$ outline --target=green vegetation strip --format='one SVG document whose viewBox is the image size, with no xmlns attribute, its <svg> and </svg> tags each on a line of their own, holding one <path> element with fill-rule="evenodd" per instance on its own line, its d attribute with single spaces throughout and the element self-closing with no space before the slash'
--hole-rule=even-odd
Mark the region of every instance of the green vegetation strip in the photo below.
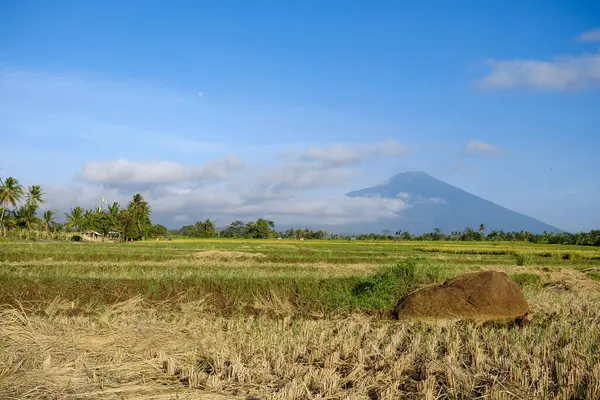
<svg viewBox="0 0 600 400">
<path fill-rule="evenodd" d="M 93 267 L 55 266 L 50 268 L 38 265 L 5 266 L 0 272 L 0 284 L 3 288 L 1 302 L 8 303 L 16 301 L 47 301 L 56 297 L 87 302 L 112 303 L 140 295 L 149 300 L 164 300 L 184 295 L 187 300 L 206 299 L 219 311 L 230 312 L 263 306 L 265 302 L 271 303 L 270 307 L 290 308 L 297 312 L 364 311 L 389 311 L 403 295 L 422 285 L 442 281 L 451 275 L 452 269 L 443 269 L 432 265 L 422 258 L 409 257 L 394 265 L 377 268 L 375 273 L 366 275 L 322 274 L 313 270 L 279 267 L 274 270 L 238 267 L 201 267 L 201 273 L 192 274 L 189 268 L 174 268 L 161 270 L 158 266 L 120 271 L 114 265 L 98 270 Z"/>
<path fill-rule="evenodd" d="M 521 265 L 566 266 L 571 268 L 595 270 L 599 265 L 597 249 L 568 248 L 569 258 L 552 246 L 531 245 L 497 246 L 493 244 L 465 243 L 439 243 L 433 246 L 420 242 L 413 244 L 364 242 L 360 243 L 313 241 L 189 240 L 178 242 L 93 243 L 52 243 L 10 242 L 0 243 L 0 301 L 4 303 L 47 301 L 57 298 L 107 304 L 138 296 L 154 302 L 181 296 L 190 301 L 204 298 L 218 311 L 234 312 L 259 308 L 303 313 L 360 310 L 378 312 L 388 312 L 402 296 L 419 287 L 444 280 L 470 270 L 492 267 L 508 268 Z M 540 285 L 539 275 L 519 272 L 512 278 L 523 287 L 536 287 Z M 589 278 L 596 279 L 595 273 L 588 273 Z"/>
</svg>

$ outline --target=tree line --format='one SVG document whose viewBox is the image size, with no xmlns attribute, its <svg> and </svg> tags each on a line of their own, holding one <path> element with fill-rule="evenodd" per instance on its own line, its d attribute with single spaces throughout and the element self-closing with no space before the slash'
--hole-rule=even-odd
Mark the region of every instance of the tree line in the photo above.
<svg viewBox="0 0 600 400">
<path fill-rule="evenodd" d="M 407 231 L 398 230 L 394 233 L 388 230 L 384 230 L 380 233 L 365 233 L 353 235 L 347 234 L 335 234 L 322 230 L 313 230 L 306 228 L 290 229 L 283 231 L 275 231 L 275 222 L 260 218 L 254 222 L 235 221 L 223 228 L 216 228 L 214 223 L 210 219 L 170 231 L 169 234 L 176 236 L 204 238 L 231 238 L 264 239 L 271 238 L 294 239 L 330 239 L 396 241 L 523 241 L 541 244 L 582 245 L 593 246 L 600 246 L 600 230 L 593 230 L 589 232 L 574 233 L 562 232 L 558 233 L 546 232 L 539 234 L 523 231 L 514 231 L 492 230 L 487 233 L 485 227 L 482 223 L 477 231 L 468 227 L 461 231 L 456 231 L 446 234 L 437 228 L 428 233 L 415 235 Z"/>
<path fill-rule="evenodd" d="M 491 230 L 486 234 L 482 224 L 478 231 L 468 227 L 461 231 L 455 231 L 448 234 L 444 234 L 438 229 L 428 233 L 417 235 L 413 235 L 406 231 L 398 231 L 393 235 L 388 232 L 382 232 L 382 234 L 363 234 L 355 236 L 357 240 L 373 240 L 438 241 L 501 241 L 508 242 L 513 241 L 543 244 L 577 245 L 592 246 L 600 246 L 600 230 L 593 230 L 589 232 L 572 233 L 566 232 L 545 232 L 537 234 L 526 231 L 515 231 Z"/>
<path fill-rule="evenodd" d="M 492 230 L 487 233 L 484 224 L 480 225 L 478 231 L 468 227 L 461 231 L 457 231 L 446 234 L 437 229 L 425 234 L 414 235 L 409 232 L 399 230 L 394 233 L 386 229 L 379 233 L 370 233 L 353 235 L 333 234 L 323 230 L 313 230 L 306 228 L 289 229 L 281 232 L 276 230 L 274 221 L 262 218 L 252 222 L 235 221 L 223 228 L 217 228 L 210 219 L 170 231 L 160 224 L 151 224 L 151 207 L 141 194 L 135 194 L 125 207 L 116 202 L 92 209 L 87 209 L 77 206 L 64 214 L 65 222 L 57 222 L 56 211 L 46 210 L 40 213 L 40 206 L 45 204 L 44 193 L 40 185 L 23 187 L 16 178 L 9 177 L 4 180 L 0 179 L 0 236 L 18 236 L 24 232 L 39 232 L 48 235 L 60 233 L 79 233 L 89 230 L 96 231 L 106 237 L 123 240 L 155 238 L 168 235 L 201 238 L 232 238 L 265 239 L 272 238 L 318 240 L 327 239 L 409 241 L 522 241 L 543 244 L 554 244 L 600 246 L 600 230 L 593 230 L 589 232 L 571 233 L 565 232 L 536 234 L 524 231 L 514 232 L 507 232 L 500 230 Z"/>
<path fill-rule="evenodd" d="M 167 229 L 161 225 L 153 225 L 150 219 L 151 207 L 141 194 L 135 194 L 124 208 L 118 202 L 102 205 L 94 209 L 85 209 L 80 206 L 73 207 L 70 212 L 64 214 L 65 222 L 57 222 L 57 215 L 55 211 L 49 209 L 40 213 L 40 206 L 45 204 L 44 192 L 40 185 L 33 185 L 26 188 L 14 177 L 9 177 L 4 180 L 0 179 L 0 232 L 2 236 L 19 236 L 24 230 L 28 232 L 36 231 L 45 233 L 47 237 L 53 234 L 72 232 L 79 233 L 90 230 L 100 233 L 103 237 L 123 240 L 152 238 L 167 235 Z"/>
<path fill-rule="evenodd" d="M 308 229 L 290 229 L 284 232 L 279 232 L 275 230 L 275 222 L 263 218 L 259 218 L 253 222 L 245 222 L 238 220 L 221 229 L 215 228 L 215 224 L 209 219 L 197 222 L 193 225 L 184 226 L 177 230 L 168 231 L 175 236 L 193 237 L 200 238 L 211 238 L 215 237 L 228 238 L 264 239 L 273 238 L 300 239 L 326 239 L 332 237 L 326 231 L 322 230 L 315 231 Z"/>
</svg>

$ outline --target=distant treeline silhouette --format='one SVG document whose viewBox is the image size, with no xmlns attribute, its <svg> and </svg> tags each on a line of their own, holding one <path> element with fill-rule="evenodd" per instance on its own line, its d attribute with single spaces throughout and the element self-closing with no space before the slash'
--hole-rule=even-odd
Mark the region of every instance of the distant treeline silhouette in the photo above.
<svg viewBox="0 0 600 400">
<path fill-rule="evenodd" d="M 537 234 L 525 231 L 513 232 L 506 232 L 502 230 L 492 230 L 486 233 L 486 229 L 483 224 L 476 230 L 468 227 L 461 231 L 455 231 L 449 234 L 442 233 L 439 229 L 435 229 L 431 232 L 418 235 L 399 230 L 394 233 L 385 230 L 380 233 L 340 234 L 330 233 L 324 230 L 299 229 L 288 229 L 284 231 L 277 231 L 273 221 L 260 218 L 253 222 L 235 221 L 223 228 L 215 228 L 215 224 L 209 219 L 197 222 L 193 225 L 184 226 L 177 230 L 170 230 L 169 234 L 178 236 L 204 238 L 239 238 L 256 239 L 279 238 L 283 239 L 312 240 L 317 239 L 324 240 L 329 239 L 397 241 L 522 241 L 543 244 L 577 245 L 592 246 L 600 246 L 600 230 L 593 230 L 589 232 L 572 233 L 566 232 L 546 232 Z"/>
</svg>

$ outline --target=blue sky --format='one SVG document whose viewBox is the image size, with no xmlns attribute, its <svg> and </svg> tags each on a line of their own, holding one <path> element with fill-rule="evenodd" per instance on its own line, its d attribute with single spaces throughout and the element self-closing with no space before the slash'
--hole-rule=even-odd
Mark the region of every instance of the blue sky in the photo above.
<svg viewBox="0 0 600 400">
<path fill-rule="evenodd" d="M 336 222 L 384 217 L 403 208 L 401 200 L 396 203 L 344 198 L 343 193 L 378 183 L 401 171 L 421 170 L 482 197 L 564 229 L 578 231 L 600 227 L 598 171 L 600 167 L 600 7 L 597 1 L 460 2 L 338 1 L 102 1 L 0 1 L 0 134 L 2 141 L 1 176 L 15 175 L 25 184 L 40 183 L 47 189 L 48 206 L 64 211 L 75 204 L 96 205 L 100 196 L 123 202 L 135 191 L 141 191 L 150 199 L 158 219 L 171 227 L 211 216 L 219 222 L 266 214 L 281 222 Z"/>
</svg>

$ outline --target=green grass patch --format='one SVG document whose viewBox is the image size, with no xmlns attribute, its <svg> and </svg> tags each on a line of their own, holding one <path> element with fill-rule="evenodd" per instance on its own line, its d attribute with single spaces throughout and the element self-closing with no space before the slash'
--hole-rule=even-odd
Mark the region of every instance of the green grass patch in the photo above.
<svg viewBox="0 0 600 400">
<path fill-rule="evenodd" d="M 354 286 L 351 293 L 351 303 L 353 307 L 370 309 L 379 308 L 389 308 L 394 306 L 400 298 L 421 286 L 443 280 L 448 277 L 448 270 L 444 270 L 438 266 L 429 264 L 426 259 L 417 257 L 410 257 L 394 265 L 382 268 L 379 272 L 369 277 L 363 279 Z"/>
<path fill-rule="evenodd" d="M 518 253 L 516 254 L 515 255 L 515 261 L 518 266 L 530 265 L 532 259 L 531 258 L 528 254 L 522 253 Z"/>
<path fill-rule="evenodd" d="M 150 301 L 159 301 L 182 296 L 189 300 L 206 299 L 216 311 L 235 312 L 255 307 L 257 299 L 276 298 L 286 303 L 298 313 L 311 312 L 352 311 L 389 311 L 402 296 L 421 286 L 443 280 L 450 276 L 455 269 L 442 267 L 430 263 L 426 258 L 408 257 L 394 264 L 376 268 L 374 273 L 351 274 L 342 270 L 338 274 L 324 273 L 308 267 L 278 266 L 264 267 L 260 264 L 247 266 L 221 266 L 189 265 L 178 267 L 166 267 L 158 263 L 141 267 L 131 264 L 127 267 L 117 264 L 99 266 L 65 265 L 58 264 L 48 268 L 43 265 L 5 266 L 0 272 L 0 281 L 3 291 L 0 301 L 10 303 L 15 300 L 48 301 L 56 297 L 65 299 L 108 304 L 136 296 L 141 296 Z"/>
<path fill-rule="evenodd" d="M 522 288 L 526 286 L 536 287 L 541 284 L 541 278 L 539 275 L 532 273 L 519 273 L 510 275 L 510 278 Z"/>
<path fill-rule="evenodd" d="M 600 281 L 600 272 L 589 272 L 588 271 L 587 276 L 594 280 Z"/>
<path fill-rule="evenodd" d="M 377 312 L 391 309 L 402 296 L 422 286 L 440 282 L 464 272 L 485 269 L 489 266 L 535 265 L 546 268 L 557 265 L 597 271 L 600 263 L 592 258 L 600 253 L 593 249 L 517 244 L 431 242 L 397 243 L 367 242 L 268 240 L 178 240 L 174 242 L 156 241 L 125 243 L 30 242 L 22 241 L 0 242 L 0 303 L 47 301 L 58 298 L 108 304 L 137 296 L 153 301 L 182 297 L 189 301 L 207 299 L 214 309 L 227 312 L 278 307 L 298 313 L 341 310 Z M 522 286 L 539 285 L 539 278 L 528 276 L 536 274 L 517 274 L 512 278 Z"/>
</svg>

